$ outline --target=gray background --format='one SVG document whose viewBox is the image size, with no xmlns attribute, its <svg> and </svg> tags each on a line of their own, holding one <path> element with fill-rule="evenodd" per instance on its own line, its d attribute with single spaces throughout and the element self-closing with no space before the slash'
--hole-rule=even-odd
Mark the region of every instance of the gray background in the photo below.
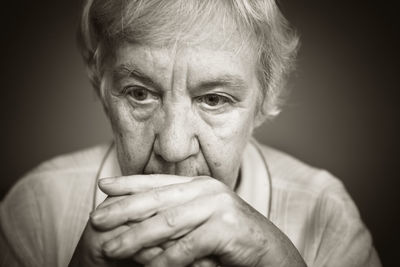
<svg viewBox="0 0 400 267">
<path fill-rule="evenodd" d="M 395 1 L 383 1 L 384 5 L 377 6 L 377 1 L 291 1 L 280 1 L 284 13 L 302 36 L 302 48 L 299 55 L 299 70 L 292 81 L 293 93 L 287 108 L 276 121 L 257 130 L 256 136 L 261 141 L 283 150 L 312 165 L 327 169 L 342 180 L 360 209 L 363 219 L 373 234 L 376 246 L 385 266 L 395 266 L 399 249 L 398 182 L 399 121 L 398 114 L 399 39 L 399 23 L 396 13 L 399 9 L 394 6 Z M 4 195 L 20 176 L 39 163 L 56 155 L 72 151 L 110 140 L 110 130 L 99 102 L 90 87 L 85 75 L 85 71 L 75 45 L 75 32 L 80 1 L 76 0 L 40 1 L 21 0 L 1 5 L 1 61 L 0 66 L 1 88 L 1 138 L 3 146 L 0 187 L 0 198 Z"/>
</svg>

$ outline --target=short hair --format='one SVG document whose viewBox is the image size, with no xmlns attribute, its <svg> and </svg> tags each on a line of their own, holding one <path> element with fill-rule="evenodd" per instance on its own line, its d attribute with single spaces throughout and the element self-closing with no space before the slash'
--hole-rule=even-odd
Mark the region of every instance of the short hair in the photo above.
<svg viewBox="0 0 400 267">
<path fill-rule="evenodd" d="M 184 40 L 189 42 L 191 38 L 199 38 L 199 33 L 211 34 L 203 29 L 208 25 L 212 27 L 212 23 L 223 23 L 227 19 L 234 22 L 235 31 L 239 32 L 243 42 L 254 47 L 257 57 L 258 71 L 257 76 L 261 89 L 262 96 L 258 101 L 258 113 L 264 118 L 272 118 L 279 113 L 287 95 L 286 83 L 288 76 L 293 68 L 299 40 L 297 36 L 279 10 L 275 0 L 109 0 L 85 0 L 78 35 L 78 42 L 84 60 L 86 64 L 90 80 L 97 93 L 101 96 L 102 92 L 101 84 L 104 71 L 103 65 L 108 53 L 112 52 L 112 46 L 122 41 L 144 44 L 165 44 Z"/>
</svg>

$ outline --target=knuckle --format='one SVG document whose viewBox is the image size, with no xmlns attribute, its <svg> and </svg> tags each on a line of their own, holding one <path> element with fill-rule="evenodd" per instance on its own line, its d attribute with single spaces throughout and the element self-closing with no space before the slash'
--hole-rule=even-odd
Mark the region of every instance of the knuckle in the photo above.
<svg viewBox="0 0 400 267">
<path fill-rule="evenodd" d="M 178 246 L 179 251 L 180 251 L 187 257 L 192 257 L 194 252 L 194 242 L 193 238 L 189 236 L 185 236 L 185 237 L 179 240 L 176 245 Z"/>
<path fill-rule="evenodd" d="M 226 188 L 225 184 L 224 184 L 218 180 L 214 178 L 208 177 L 203 177 L 205 178 L 201 178 L 207 185 L 207 187 L 211 188 L 217 191 L 224 191 Z"/>
<path fill-rule="evenodd" d="M 218 202 L 224 206 L 232 206 L 234 203 L 234 199 L 231 192 L 225 190 L 221 192 L 220 192 L 216 195 Z"/>
<path fill-rule="evenodd" d="M 124 235 L 119 238 L 120 246 L 120 247 L 125 248 L 131 248 L 132 246 L 132 240 L 133 240 L 130 235 Z"/>
<path fill-rule="evenodd" d="M 151 195 L 154 200 L 157 201 L 157 202 L 162 200 L 162 190 L 159 188 L 153 188 L 151 192 Z"/>
<path fill-rule="evenodd" d="M 175 209 L 168 209 L 170 210 L 166 210 L 160 213 L 160 216 L 165 223 L 165 224 L 171 228 L 177 227 L 176 226 L 178 221 L 177 219 L 178 215 Z"/>
<path fill-rule="evenodd" d="M 202 175 L 204 176 L 199 176 L 195 179 L 191 181 L 206 181 L 212 179 L 214 179 L 208 176 L 206 176 Z"/>
<path fill-rule="evenodd" d="M 153 247 L 151 248 L 145 248 L 137 252 L 134 256 L 134 260 L 144 265 L 148 263 L 154 258 L 162 253 L 164 250 L 159 247 Z"/>
<path fill-rule="evenodd" d="M 128 208 L 128 201 L 125 199 L 121 199 L 123 200 L 120 200 L 115 203 L 115 207 L 120 210 L 126 210 L 124 209 Z M 110 210 L 113 208 L 113 205 L 111 205 L 106 207 Z"/>
<path fill-rule="evenodd" d="M 161 247 L 165 250 L 169 248 L 170 247 L 171 247 L 176 244 L 177 240 L 169 240 L 161 244 Z"/>
<path fill-rule="evenodd" d="M 177 195 L 178 196 L 185 194 L 186 190 L 186 187 L 184 185 L 179 184 L 172 186 L 169 186 L 175 190 L 171 190 L 172 192 L 170 193 L 173 193 Z"/>
<path fill-rule="evenodd" d="M 237 217 L 234 213 L 230 212 L 225 212 L 221 214 L 221 220 L 224 224 L 225 225 L 234 226 L 234 227 L 238 226 L 239 222 L 238 218 Z"/>
</svg>

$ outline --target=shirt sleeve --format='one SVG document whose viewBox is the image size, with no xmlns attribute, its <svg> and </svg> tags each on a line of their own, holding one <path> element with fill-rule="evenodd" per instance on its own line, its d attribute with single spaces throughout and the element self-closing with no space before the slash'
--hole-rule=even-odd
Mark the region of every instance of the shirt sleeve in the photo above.
<svg viewBox="0 0 400 267">
<path fill-rule="evenodd" d="M 42 246 L 41 241 L 40 220 L 39 211 L 36 200 L 31 188 L 24 182 L 19 182 L 9 193 L 0 204 L 0 266 L 42 266 L 41 253 Z"/>
<path fill-rule="evenodd" d="M 332 187 L 323 191 L 319 199 L 320 208 L 317 220 L 320 220 L 321 234 L 313 266 L 345 267 L 380 267 L 381 265 L 379 258 L 373 246 L 371 235 L 361 220 L 360 215 L 354 203 L 340 182 L 338 182 Z"/>
</svg>

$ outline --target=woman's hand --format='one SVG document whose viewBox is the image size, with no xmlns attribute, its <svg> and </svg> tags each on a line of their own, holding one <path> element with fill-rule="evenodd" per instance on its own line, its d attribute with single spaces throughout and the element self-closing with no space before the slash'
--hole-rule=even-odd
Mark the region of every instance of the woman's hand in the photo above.
<svg viewBox="0 0 400 267">
<path fill-rule="evenodd" d="M 212 177 L 184 177 L 169 175 L 136 175 L 123 177 L 103 179 L 99 184 L 101 189 L 107 194 L 113 197 L 98 207 L 91 217 L 91 221 L 94 227 L 104 235 L 98 245 L 107 257 L 113 259 L 133 259 L 140 260 L 148 266 L 187 266 L 206 257 L 215 257 L 221 265 L 248 266 L 305 266 L 304 261 L 294 246 L 284 234 L 266 218 L 250 206 L 225 185 Z M 206 260 L 209 264 L 215 264 L 214 260 Z M 168 242 L 173 245 L 165 246 Z M 99 257 L 96 251 L 95 256 Z"/>
</svg>

